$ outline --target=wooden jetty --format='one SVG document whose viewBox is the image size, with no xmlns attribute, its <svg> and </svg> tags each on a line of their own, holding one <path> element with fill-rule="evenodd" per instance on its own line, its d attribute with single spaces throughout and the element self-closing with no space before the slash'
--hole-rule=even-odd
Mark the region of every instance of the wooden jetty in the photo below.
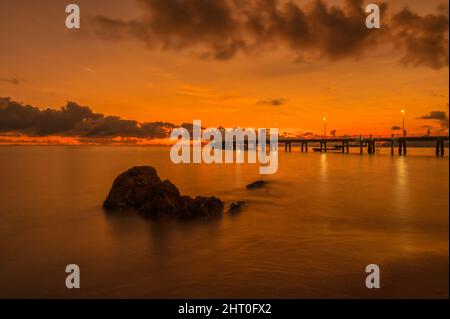
<svg viewBox="0 0 450 319">
<path fill-rule="evenodd" d="M 407 155 L 407 142 L 435 142 L 435 152 L 436 156 L 444 156 L 445 142 L 449 142 L 449 136 L 440 134 L 419 134 L 397 135 L 393 134 L 389 136 L 380 136 L 366 135 L 334 137 L 336 136 L 324 137 L 298 138 L 279 138 L 278 142 L 285 145 L 285 151 L 290 152 L 292 151 L 292 144 L 296 144 L 300 146 L 301 152 L 308 152 L 308 144 L 319 144 L 319 147 L 314 149 L 315 151 L 326 152 L 331 149 L 326 145 L 332 145 L 332 150 L 336 151 L 338 145 L 340 152 L 348 154 L 349 152 L 349 147 L 359 147 L 360 153 L 361 155 L 367 147 L 367 154 L 371 155 L 375 154 L 376 149 L 376 145 L 384 145 L 388 143 L 391 151 L 391 155 L 395 155 L 395 149 L 398 149 L 398 155 Z M 266 143 L 270 143 L 268 139 Z"/>
</svg>

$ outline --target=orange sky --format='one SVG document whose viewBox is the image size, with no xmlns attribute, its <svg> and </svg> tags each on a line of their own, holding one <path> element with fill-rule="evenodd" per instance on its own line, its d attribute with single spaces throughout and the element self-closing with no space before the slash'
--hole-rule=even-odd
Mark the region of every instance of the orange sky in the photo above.
<svg viewBox="0 0 450 319">
<path fill-rule="evenodd" d="M 336 129 L 338 134 L 376 134 L 390 132 L 391 126 L 401 126 L 401 109 L 405 109 L 408 132 L 426 132 L 424 125 L 431 125 L 435 131 L 443 128 L 438 121 L 417 119 L 433 111 L 448 111 L 448 66 L 436 69 L 425 66 L 406 66 L 399 63 L 402 53 L 389 43 L 378 45 L 362 54 L 341 59 L 313 58 L 305 62 L 295 61 L 296 56 L 289 48 L 281 45 L 263 52 L 239 53 L 229 60 L 201 59 L 196 53 L 197 47 L 183 50 L 164 50 L 148 47 L 135 39 L 110 41 L 79 31 L 66 29 L 64 23 L 66 1 L 22 1 L 6 1 L 0 2 L 0 96 L 43 108 L 60 108 L 69 100 L 91 107 L 94 111 L 140 121 L 166 121 L 178 124 L 200 118 L 205 126 L 277 127 L 281 130 L 322 133 L 322 117 L 327 116 L 329 129 Z M 77 1 L 81 8 L 83 32 L 85 18 L 100 15 L 126 20 L 140 17 L 142 9 L 137 1 Z M 417 14 L 424 15 L 433 11 L 441 1 L 405 1 L 394 2 L 390 9 L 397 10 L 407 2 Z M 263 102 L 273 99 L 284 101 L 279 106 Z M 296 1 L 301 6 L 311 1 Z M 340 5 L 343 1 L 332 1 Z"/>
</svg>

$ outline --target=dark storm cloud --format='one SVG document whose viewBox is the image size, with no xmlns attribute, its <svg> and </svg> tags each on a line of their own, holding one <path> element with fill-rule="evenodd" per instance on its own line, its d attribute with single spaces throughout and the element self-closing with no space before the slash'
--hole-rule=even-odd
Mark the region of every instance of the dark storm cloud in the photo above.
<svg viewBox="0 0 450 319">
<path fill-rule="evenodd" d="M 279 98 L 277 99 L 271 99 L 258 101 L 256 104 L 262 105 L 266 105 L 279 106 L 284 104 L 288 101 L 287 100 L 283 98 Z"/>
<path fill-rule="evenodd" d="M 442 111 L 431 111 L 430 114 L 419 117 L 422 119 L 442 120 L 446 119 L 447 117 L 446 113 Z"/>
<path fill-rule="evenodd" d="M 439 69 L 449 65 L 448 46 L 448 29 L 449 23 L 448 10 L 441 8 L 439 14 L 429 14 L 425 16 L 421 16 L 408 9 L 405 9 L 394 15 L 392 19 L 392 24 L 394 39 L 399 46 L 404 49 L 405 54 L 401 61 L 405 64 L 418 65 L 425 65 L 432 68 Z"/>
<path fill-rule="evenodd" d="M 67 105 L 58 110 L 50 109 L 41 110 L 34 106 L 26 105 L 13 101 L 9 98 L 0 98 L 0 133 L 5 133 L 14 132 L 32 136 L 41 136 L 52 135 L 86 137 L 113 137 L 118 136 L 144 138 L 164 138 L 168 136 L 168 131 L 176 126 L 174 124 L 163 122 L 146 122 L 142 123 L 132 120 L 125 120 L 115 116 L 106 116 L 100 113 L 94 113 L 88 106 L 81 106 L 73 102 L 68 102 Z"/>
<path fill-rule="evenodd" d="M 225 60 L 231 58 L 240 52 L 253 52 L 276 46 L 279 42 L 289 47 L 301 58 L 305 49 L 330 58 L 338 58 L 353 54 L 362 50 L 372 37 L 373 33 L 368 32 L 364 25 L 365 15 L 361 0 L 346 0 L 344 8 L 330 7 L 319 1 L 315 1 L 311 9 L 306 11 L 294 2 L 281 3 L 277 0 L 259 0 L 251 1 L 229 0 L 139 0 L 145 13 L 146 19 L 127 21 L 100 16 L 91 21 L 93 28 L 98 35 L 111 40 L 118 40 L 130 37 L 143 42 L 150 47 L 158 46 L 163 49 L 184 49 L 198 46 L 208 48 L 200 56 Z"/>
<path fill-rule="evenodd" d="M 402 49 L 403 54 L 402 60 L 403 64 L 422 65 L 438 68 L 448 65 L 448 14 L 446 9 L 441 7 L 438 13 L 421 16 L 407 9 L 388 16 L 385 3 L 380 4 L 382 12 L 382 30 L 370 30 L 365 27 L 366 12 L 362 0 L 345 0 L 342 6 L 327 5 L 323 0 L 312 1 L 309 5 L 302 7 L 294 1 L 268 0 L 139 0 L 144 14 L 141 20 L 122 20 L 99 16 L 90 20 L 89 26 L 94 33 L 106 39 L 113 40 L 133 39 L 145 43 L 148 47 L 155 48 L 179 50 L 189 48 L 200 52 L 199 57 L 224 60 L 229 59 L 240 53 L 257 53 L 280 46 L 289 48 L 297 57 L 299 61 L 316 57 L 325 57 L 331 60 L 359 56 L 384 41 L 389 41 Z"/>
<path fill-rule="evenodd" d="M 421 116 L 419 119 L 439 121 L 440 125 L 445 128 L 448 128 L 449 126 L 449 119 L 445 111 L 432 111 L 427 115 Z"/>
</svg>

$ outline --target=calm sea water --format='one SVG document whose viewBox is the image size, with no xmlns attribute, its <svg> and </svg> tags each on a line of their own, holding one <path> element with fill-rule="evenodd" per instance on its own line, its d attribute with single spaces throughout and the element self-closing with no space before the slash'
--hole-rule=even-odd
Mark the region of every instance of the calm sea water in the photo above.
<svg viewBox="0 0 450 319">
<path fill-rule="evenodd" d="M 256 164 L 208 165 L 174 165 L 169 160 L 169 147 L 1 146 L 0 153 L 0 297 L 296 297 L 374 297 L 448 296 L 448 216 L 449 158 L 435 158 L 433 149 L 410 149 L 407 158 L 380 154 L 371 157 L 355 154 L 279 153 L 279 173 L 264 178 L 272 181 L 266 189 L 247 191 L 245 185 L 260 178 Z M 106 214 L 100 207 L 117 174 L 135 165 L 153 165 L 163 179 L 167 178 L 177 185 L 184 195 L 215 195 L 227 202 L 241 200 L 248 201 L 248 208 L 239 214 L 209 221 L 154 223 L 132 212 Z M 65 286 L 65 266 L 72 262 L 81 267 L 81 289 L 68 291 Z M 365 266 L 373 263 L 380 265 L 382 289 L 375 291 L 365 288 Z"/>
</svg>

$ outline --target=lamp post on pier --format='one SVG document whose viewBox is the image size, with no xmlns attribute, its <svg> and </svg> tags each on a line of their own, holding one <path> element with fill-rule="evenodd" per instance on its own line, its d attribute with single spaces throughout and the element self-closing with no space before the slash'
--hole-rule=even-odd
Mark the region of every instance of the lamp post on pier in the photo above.
<svg viewBox="0 0 450 319">
<path fill-rule="evenodd" d="M 402 109 L 401 111 L 402 115 L 402 130 L 403 136 L 406 136 L 405 125 L 405 110 Z"/>
</svg>

